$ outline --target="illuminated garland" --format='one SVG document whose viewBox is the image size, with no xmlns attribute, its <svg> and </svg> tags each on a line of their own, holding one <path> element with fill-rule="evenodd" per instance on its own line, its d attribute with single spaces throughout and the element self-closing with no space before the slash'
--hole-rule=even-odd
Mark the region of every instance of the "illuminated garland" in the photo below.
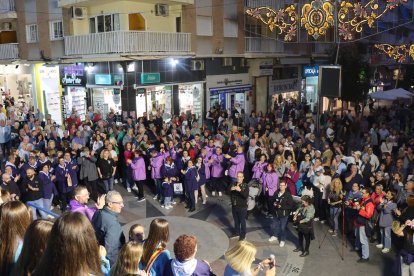
<svg viewBox="0 0 414 276">
<path fill-rule="evenodd" d="M 409 56 L 414 60 L 414 44 L 408 45 L 400 45 L 380 44 L 375 44 L 374 47 L 380 50 L 393 59 L 400 63 L 406 61 L 408 55 Z"/>
<path fill-rule="evenodd" d="M 334 19 L 333 15 L 334 7 L 332 3 L 328 1 L 316 0 L 308 4 L 303 5 L 302 12 L 301 21 L 301 25 L 304 26 L 310 36 L 311 36 L 316 40 L 321 36 L 325 36 L 327 30 L 334 25 Z"/>
<path fill-rule="evenodd" d="M 296 8 L 293 4 L 284 9 L 274 10 L 268 7 L 250 8 L 246 10 L 246 14 L 252 17 L 260 20 L 267 25 L 272 33 L 275 29 L 278 35 L 282 35 L 285 41 L 296 41 L 297 33 L 297 17 Z"/>
</svg>

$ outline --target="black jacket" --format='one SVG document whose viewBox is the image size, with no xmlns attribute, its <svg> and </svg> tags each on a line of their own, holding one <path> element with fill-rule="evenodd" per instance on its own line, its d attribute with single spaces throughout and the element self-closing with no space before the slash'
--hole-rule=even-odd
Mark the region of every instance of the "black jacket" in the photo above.
<svg viewBox="0 0 414 276">
<path fill-rule="evenodd" d="M 294 202 L 291 194 L 289 190 L 290 189 L 286 189 L 284 193 L 280 196 L 279 195 L 280 190 L 277 190 L 274 195 L 274 203 L 275 213 L 277 217 L 281 217 L 288 216 L 290 213 L 293 208 L 294 210 Z"/>
<path fill-rule="evenodd" d="M 249 188 L 247 184 L 246 183 L 242 183 L 240 186 L 241 190 L 240 192 L 234 190 L 230 190 L 230 195 L 231 203 L 232 207 L 239 208 L 247 208 L 247 201 L 249 194 Z M 232 187 L 236 186 L 236 184 L 234 184 Z"/>
</svg>

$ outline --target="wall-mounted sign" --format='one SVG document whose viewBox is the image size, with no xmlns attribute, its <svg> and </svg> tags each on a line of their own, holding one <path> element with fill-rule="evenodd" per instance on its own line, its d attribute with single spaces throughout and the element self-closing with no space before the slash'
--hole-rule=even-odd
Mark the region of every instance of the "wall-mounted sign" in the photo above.
<svg viewBox="0 0 414 276">
<path fill-rule="evenodd" d="M 95 77 L 95 84 L 98 85 L 112 85 L 112 79 L 110 74 L 96 74 Z"/>
<path fill-rule="evenodd" d="M 318 76 L 319 74 L 319 66 L 317 65 L 313 65 L 315 66 L 304 66 L 303 69 L 303 77 L 311 77 Z"/>
<path fill-rule="evenodd" d="M 141 84 L 154 83 L 160 83 L 160 73 L 141 73 Z"/>
<path fill-rule="evenodd" d="M 260 76 L 272 76 L 273 74 L 273 62 L 271 61 L 263 61 L 265 62 L 261 62 L 261 64 L 259 66 L 259 72 Z"/>
<path fill-rule="evenodd" d="M 221 88 L 210 88 L 210 95 L 212 96 L 221 94 L 232 93 L 240 93 L 251 92 L 252 90 L 252 85 L 242 85 L 238 86 Z"/>
<path fill-rule="evenodd" d="M 301 82 L 297 79 L 284 79 L 282 80 L 270 80 L 269 83 L 269 93 L 270 95 L 283 93 L 299 91 Z"/>
<path fill-rule="evenodd" d="M 85 86 L 86 84 L 86 80 L 85 69 L 83 64 L 79 64 L 81 65 L 60 66 L 60 82 L 63 87 L 70 86 Z"/>
<path fill-rule="evenodd" d="M 123 86 L 124 82 L 124 75 L 122 74 L 114 74 L 113 77 L 113 81 L 114 85 L 119 86 Z"/>
</svg>

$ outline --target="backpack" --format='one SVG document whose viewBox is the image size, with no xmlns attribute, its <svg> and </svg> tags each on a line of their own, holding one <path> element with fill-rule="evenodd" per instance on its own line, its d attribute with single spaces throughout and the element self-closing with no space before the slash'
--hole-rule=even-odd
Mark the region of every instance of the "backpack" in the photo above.
<svg viewBox="0 0 414 276">
<path fill-rule="evenodd" d="M 302 195 L 303 187 L 304 186 L 302 180 L 303 179 L 299 179 L 296 183 L 295 185 L 296 187 L 296 192 L 297 196 L 301 196 Z"/>
</svg>

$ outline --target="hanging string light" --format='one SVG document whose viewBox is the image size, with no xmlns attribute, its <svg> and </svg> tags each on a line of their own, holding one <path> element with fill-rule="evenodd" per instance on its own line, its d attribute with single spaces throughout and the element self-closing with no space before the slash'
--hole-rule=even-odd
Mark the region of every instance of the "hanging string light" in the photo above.
<svg viewBox="0 0 414 276">
<path fill-rule="evenodd" d="M 378 49 L 384 53 L 391 58 L 392 58 L 398 62 L 401 63 L 405 62 L 408 56 L 410 56 L 414 61 L 414 44 L 408 45 L 400 45 L 380 44 L 375 44 L 374 47 Z"/>
</svg>

